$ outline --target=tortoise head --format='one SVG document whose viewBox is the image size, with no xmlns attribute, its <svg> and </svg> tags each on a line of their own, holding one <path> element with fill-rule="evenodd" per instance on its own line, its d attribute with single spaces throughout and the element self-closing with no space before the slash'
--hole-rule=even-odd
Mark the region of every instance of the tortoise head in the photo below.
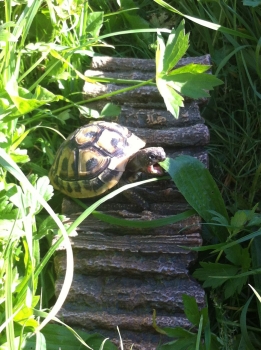
<svg viewBox="0 0 261 350">
<path fill-rule="evenodd" d="M 130 160 L 126 168 L 127 171 L 136 172 L 142 171 L 143 172 L 157 175 L 161 175 L 165 172 L 164 171 L 160 166 L 158 163 L 165 160 L 166 159 L 166 155 L 164 149 L 160 147 L 150 147 L 148 148 L 142 149 L 135 154 Z"/>
</svg>

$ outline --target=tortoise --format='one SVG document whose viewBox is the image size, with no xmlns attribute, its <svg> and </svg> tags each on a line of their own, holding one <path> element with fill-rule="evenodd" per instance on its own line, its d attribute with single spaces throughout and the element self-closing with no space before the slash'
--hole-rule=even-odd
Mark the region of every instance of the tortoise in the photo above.
<svg viewBox="0 0 261 350">
<path fill-rule="evenodd" d="M 125 127 L 113 122 L 100 121 L 96 121 L 79 128 L 69 135 L 67 139 L 61 144 L 49 173 L 50 181 L 54 188 L 71 197 L 80 198 L 86 198 L 98 196 L 117 185 L 123 174 L 129 174 L 125 176 L 125 181 L 134 176 L 139 172 L 144 172 L 158 176 L 163 174 L 163 169 L 157 164 L 166 158 L 165 151 L 160 147 L 155 147 L 143 148 L 146 143 L 130 131 Z"/>
</svg>

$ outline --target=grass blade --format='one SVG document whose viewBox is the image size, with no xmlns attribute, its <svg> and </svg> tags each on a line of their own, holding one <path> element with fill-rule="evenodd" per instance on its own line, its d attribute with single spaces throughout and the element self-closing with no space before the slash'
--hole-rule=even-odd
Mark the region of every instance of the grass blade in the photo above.
<svg viewBox="0 0 261 350">
<path fill-rule="evenodd" d="M 53 319 L 53 318 L 58 312 L 62 306 L 70 289 L 73 277 L 73 254 L 72 249 L 69 238 L 65 229 L 61 221 L 48 204 L 37 192 L 17 165 L 3 149 L 0 149 L 0 164 L 9 172 L 19 181 L 23 183 L 23 185 L 28 191 L 32 193 L 39 202 L 52 217 L 61 231 L 65 246 L 66 250 L 67 262 L 67 266 L 63 285 L 60 293 L 55 304 L 50 312 L 46 318 L 40 325 L 37 330 L 38 331 L 44 327 L 47 323 Z"/>
<path fill-rule="evenodd" d="M 229 34 L 234 36 L 243 38 L 248 39 L 252 41 L 256 41 L 256 38 L 247 34 L 245 34 L 239 31 L 225 27 L 221 25 L 217 24 L 195 17 L 184 14 L 162 0 L 153 0 L 157 3 L 166 9 L 190 20 L 200 25 L 216 31 L 219 31 L 225 34 Z"/>
</svg>

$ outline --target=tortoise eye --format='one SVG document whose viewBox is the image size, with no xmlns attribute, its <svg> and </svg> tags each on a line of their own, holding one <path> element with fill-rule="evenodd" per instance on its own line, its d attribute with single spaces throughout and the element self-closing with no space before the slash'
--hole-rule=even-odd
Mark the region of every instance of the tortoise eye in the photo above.
<svg viewBox="0 0 261 350">
<path fill-rule="evenodd" d="M 151 154 L 150 156 L 149 154 L 149 160 L 152 161 L 156 161 L 157 158 L 155 154 Z"/>
</svg>

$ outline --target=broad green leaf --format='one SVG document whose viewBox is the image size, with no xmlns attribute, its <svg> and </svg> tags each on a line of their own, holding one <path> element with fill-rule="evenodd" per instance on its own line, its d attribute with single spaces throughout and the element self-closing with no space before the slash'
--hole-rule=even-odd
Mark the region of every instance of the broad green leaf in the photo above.
<svg viewBox="0 0 261 350">
<path fill-rule="evenodd" d="M 47 218 L 42 221 L 41 222 L 38 229 L 37 233 L 34 238 L 36 239 L 40 239 L 45 236 L 51 231 L 57 230 L 57 226 L 55 222 L 51 216 L 48 216 Z M 58 215 L 59 219 L 62 221 L 64 221 L 66 217 L 61 215 Z"/>
<path fill-rule="evenodd" d="M 24 306 L 15 316 L 14 319 L 15 322 L 19 323 L 23 326 L 29 326 L 34 329 L 40 324 L 34 319 L 33 314 L 34 316 L 34 311 L 32 307 L 29 307 L 25 305 Z M 38 300 L 39 302 L 39 298 L 37 298 Z"/>
<path fill-rule="evenodd" d="M 206 71 L 211 67 L 209 65 L 189 64 L 183 67 L 175 69 L 175 66 L 178 62 L 185 54 L 189 46 L 188 34 L 185 34 L 184 26 L 186 22 L 182 21 L 181 22 L 177 29 L 173 29 L 169 35 L 166 45 L 161 33 L 158 32 L 157 37 L 156 64 L 156 82 L 158 90 L 163 98 L 168 111 L 177 119 L 179 115 L 179 108 L 183 106 L 183 98 L 180 94 L 196 99 L 202 97 L 209 97 L 208 90 L 212 90 L 216 86 L 222 84 L 222 81 L 212 75 L 204 73 Z"/>
<path fill-rule="evenodd" d="M 212 90 L 216 86 L 223 84 L 223 82 L 212 75 L 204 73 L 198 74 L 183 73 L 184 74 L 165 76 L 161 77 L 166 80 L 167 84 L 171 85 L 173 89 L 177 90 L 177 91 L 186 96 L 196 99 L 202 97 L 209 97 L 207 90 Z"/>
<path fill-rule="evenodd" d="M 38 85 L 35 90 L 35 92 L 34 96 L 37 100 L 42 101 L 48 102 L 55 101 L 59 100 L 59 97 L 51 92 L 45 88 Z"/>
<path fill-rule="evenodd" d="M 171 71 L 178 62 L 185 54 L 189 46 L 189 39 L 188 41 L 189 34 L 185 34 L 185 22 L 183 19 L 175 31 L 175 29 L 172 29 L 167 41 L 165 51 L 163 57 L 163 72 L 167 73 Z"/>
<path fill-rule="evenodd" d="M 100 30 L 103 24 L 103 12 L 89 12 L 87 18 L 87 26 L 85 30 L 87 32 L 93 36 L 95 38 L 99 36 Z"/>
<path fill-rule="evenodd" d="M 100 347 L 104 339 L 101 335 L 95 334 L 89 334 L 83 331 L 77 331 L 78 335 L 89 345 L 89 348 L 80 344 L 79 340 L 77 339 L 71 331 L 64 326 L 62 326 L 55 324 L 47 324 L 41 332 L 44 336 L 48 345 L 48 350 L 57 350 L 57 347 L 63 349 L 69 350 L 82 349 L 89 349 L 98 350 Z M 29 333 L 28 336 L 24 343 L 22 349 L 27 350 L 34 349 L 36 341 L 35 335 L 30 337 Z M 106 341 L 104 345 L 103 350 L 115 350 L 118 348 L 109 341 Z"/>
<path fill-rule="evenodd" d="M 172 328 L 170 327 L 163 327 L 160 329 L 164 330 L 164 333 L 170 337 L 181 338 L 186 338 L 190 337 L 194 335 L 195 334 L 183 328 L 179 327 Z"/>
<path fill-rule="evenodd" d="M 30 159 L 28 155 L 26 154 L 27 152 L 27 150 L 22 150 L 18 148 L 15 151 L 10 153 L 11 158 L 17 163 L 25 163 L 29 161 Z"/>
<path fill-rule="evenodd" d="M 66 124 L 64 123 L 71 118 L 71 115 L 70 110 L 67 110 L 63 111 L 57 115 L 57 117 L 62 124 Z"/>
<path fill-rule="evenodd" d="M 118 116 L 119 115 L 121 111 L 121 107 L 112 103 L 109 103 L 105 105 L 101 112 L 101 116 L 111 117 L 116 116 Z"/>
<path fill-rule="evenodd" d="M 7 42 L 16 42 L 17 40 L 17 38 L 10 32 L 4 29 L 1 29 L 0 27 L 0 47 L 5 47 Z"/>
<path fill-rule="evenodd" d="M 25 114 L 30 112 L 44 105 L 44 104 L 59 100 L 58 96 L 53 94 L 49 91 L 41 86 L 37 86 L 36 90 L 34 95 L 27 90 L 23 88 L 17 86 L 16 82 L 14 80 L 10 80 L 6 85 L 6 91 L 8 92 L 11 99 L 20 113 Z"/>
<path fill-rule="evenodd" d="M 0 237 L 1 241 L 4 240 L 6 240 L 10 238 L 10 234 L 12 231 L 12 240 L 20 239 L 20 237 L 24 236 L 25 233 L 24 232 L 22 228 L 23 227 L 22 224 L 21 220 L 12 220 L 0 219 Z"/>
<path fill-rule="evenodd" d="M 35 184 L 32 178 L 32 177 L 33 176 L 29 177 L 29 180 L 33 185 L 37 192 L 45 201 L 49 201 L 53 195 L 53 188 L 50 184 L 49 178 L 46 176 L 40 177 Z M 21 186 L 23 189 L 24 194 L 23 195 L 23 203 L 28 207 L 30 207 L 31 212 L 35 214 L 34 215 L 38 213 L 42 208 L 41 204 L 39 202 L 32 193 L 22 186 L 24 185 L 22 183 Z"/>
<path fill-rule="evenodd" d="M 227 299 L 238 294 L 238 296 L 241 292 L 244 285 L 246 285 L 248 278 L 247 276 L 238 276 L 238 277 L 231 279 L 229 279 L 225 282 L 224 287 L 224 298 Z"/>
<path fill-rule="evenodd" d="M 29 133 L 31 130 L 29 129 L 25 131 L 25 126 L 23 125 L 19 126 L 17 126 L 12 136 L 12 140 L 11 151 L 15 151 L 17 148 L 26 137 Z"/>
<path fill-rule="evenodd" d="M 163 168 L 169 173 L 179 190 L 188 202 L 207 223 L 211 223 L 213 215 L 209 210 L 214 210 L 224 216 L 227 221 L 228 219 L 228 214 L 221 194 L 213 178 L 210 173 L 200 161 L 190 156 L 186 156 L 182 155 L 174 159 L 168 158 L 165 161 L 160 163 Z M 221 242 L 225 241 L 228 236 L 227 228 L 211 225 L 210 228 L 215 235 L 219 238 Z"/>
<path fill-rule="evenodd" d="M 164 72 L 164 59 L 165 47 L 165 43 L 162 35 L 159 31 L 157 34 L 157 42 L 156 59 L 156 79 L 157 81 L 157 77 L 163 72 Z"/>
<path fill-rule="evenodd" d="M 218 213 L 214 210 L 209 210 L 209 214 L 210 213 L 214 215 L 212 218 L 213 221 L 218 223 L 222 225 L 223 226 L 229 227 L 229 223 L 227 219 L 227 218 L 222 215 Z"/>
<path fill-rule="evenodd" d="M 248 248 L 242 248 L 239 244 L 225 250 L 226 258 L 235 265 L 242 267 L 243 271 L 245 271 L 249 269 L 251 264 L 251 260 Z"/>
<path fill-rule="evenodd" d="M 249 227 L 256 226 L 260 226 L 261 224 L 261 215 L 257 213 L 253 213 L 255 214 L 251 217 L 249 217 L 249 221 L 246 226 Z"/>
<path fill-rule="evenodd" d="M 203 263 L 203 262 L 199 264 L 203 267 L 196 270 L 193 275 L 200 280 L 204 281 L 203 285 L 206 289 L 208 287 L 215 288 L 222 287 L 224 294 L 225 300 L 235 294 L 239 294 L 241 291 L 243 286 L 246 284 L 249 273 L 250 272 L 238 274 L 240 268 L 236 266 L 227 264 L 211 263 Z"/>
<path fill-rule="evenodd" d="M 186 65 L 172 70 L 172 71 L 167 75 L 172 76 L 185 73 L 196 74 L 204 73 L 205 72 L 211 68 L 211 66 L 209 65 L 204 65 L 192 63 Z"/>
<path fill-rule="evenodd" d="M 37 182 L 35 187 L 36 187 L 37 192 L 46 200 L 44 201 L 48 201 L 52 198 L 53 194 L 53 187 L 50 185 L 50 181 L 48 177 L 46 176 L 42 176 L 44 177 L 40 177 Z"/>
<path fill-rule="evenodd" d="M 164 344 L 156 348 L 158 349 L 155 350 L 195 350 L 196 348 L 197 335 L 195 334 L 193 334 L 189 337 L 183 338 Z M 198 350 L 204 350 L 204 348 L 201 344 Z"/>
<path fill-rule="evenodd" d="M 182 294 L 182 298 L 184 306 L 184 311 L 188 319 L 193 325 L 198 326 L 200 321 L 201 314 L 196 301 L 195 297 L 194 297 L 184 294 L 183 296 Z"/>
<path fill-rule="evenodd" d="M 237 211 L 233 217 L 231 219 L 231 228 L 232 234 L 236 234 L 241 231 L 246 223 L 247 223 L 248 219 L 246 212 L 245 213 L 242 209 L 241 211 Z"/>
<path fill-rule="evenodd" d="M 183 102 L 184 98 L 179 94 L 171 87 L 171 83 L 166 83 L 166 81 L 162 79 L 159 78 L 156 80 L 158 89 L 164 100 L 167 110 L 176 118 L 178 118 L 179 114 L 179 107 L 183 107 L 184 106 Z"/>
<path fill-rule="evenodd" d="M 89 108 L 85 106 L 78 105 L 78 108 L 82 116 L 86 118 L 91 118 L 96 119 L 100 118 L 100 113 L 96 110 Z"/>
<path fill-rule="evenodd" d="M 105 214 L 101 212 L 93 211 L 93 213 L 92 214 L 100 220 L 107 222 L 111 224 L 116 225 L 127 227 L 149 228 L 153 227 L 153 228 L 175 223 L 184 220 L 189 217 L 194 215 L 197 213 L 193 210 L 187 210 L 185 212 L 171 216 L 167 216 L 166 218 L 162 218 L 153 220 L 146 221 L 138 220 L 130 220 L 122 219 L 108 215 Z"/>
<path fill-rule="evenodd" d="M 212 263 L 208 262 L 210 263 L 201 262 L 200 264 L 202 267 L 196 270 L 193 274 L 193 276 L 201 281 L 204 281 L 204 285 L 203 283 L 204 288 L 209 287 L 216 288 L 220 286 L 230 279 L 231 276 L 235 276 L 238 272 L 238 267 L 228 264 Z"/>
</svg>

